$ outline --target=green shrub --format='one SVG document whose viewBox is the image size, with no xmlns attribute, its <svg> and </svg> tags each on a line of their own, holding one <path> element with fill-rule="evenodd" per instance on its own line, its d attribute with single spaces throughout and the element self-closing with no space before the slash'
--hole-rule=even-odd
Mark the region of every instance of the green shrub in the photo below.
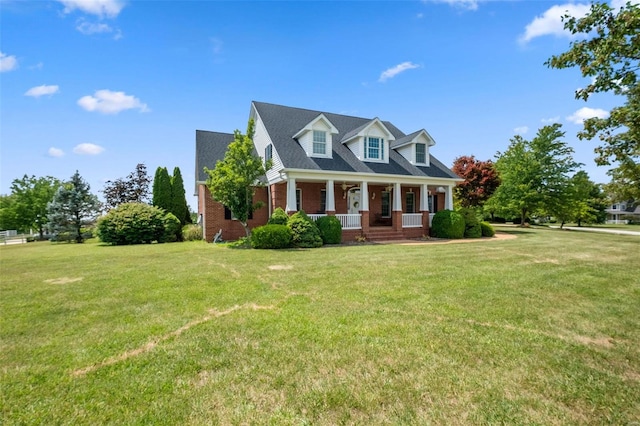
<svg viewBox="0 0 640 426">
<path fill-rule="evenodd" d="M 162 242 L 165 236 L 165 219 L 166 213 L 160 208 L 141 203 L 125 203 L 120 205 L 99 219 L 97 225 L 97 234 L 101 241 L 109 244 L 118 245 L 149 243 L 156 241 Z"/>
<path fill-rule="evenodd" d="M 183 240 L 186 241 L 199 241 L 203 239 L 202 226 L 195 224 L 184 225 L 182 232 Z"/>
<path fill-rule="evenodd" d="M 465 222 L 463 216 L 456 212 L 449 210 L 440 210 L 433 217 L 431 230 L 434 237 L 441 238 L 459 239 L 464 237 L 465 227 Z"/>
<path fill-rule="evenodd" d="M 320 235 L 320 232 L 316 224 L 307 216 L 305 212 L 301 210 L 290 216 L 287 225 L 292 230 L 292 243 L 294 247 L 309 248 L 322 247 L 322 239 Z"/>
<path fill-rule="evenodd" d="M 334 216 L 322 216 L 315 222 L 320 232 L 320 235 L 324 244 L 340 244 L 342 240 L 342 228 L 339 219 Z"/>
<path fill-rule="evenodd" d="M 279 225 L 287 225 L 289 218 L 287 214 L 282 208 L 278 207 L 273 212 L 271 216 L 268 220 L 267 224 L 272 225 L 278 224 Z"/>
<path fill-rule="evenodd" d="M 474 209 L 468 208 L 462 208 L 457 211 L 464 217 L 465 225 L 464 238 L 478 238 L 482 237 L 482 230 L 476 213 Z"/>
<path fill-rule="evenodd" d="M 161 242 L 173 242 L 182 241 L 182 225 L 179 219 L 172 213 L 166 213 L 163 219 L 164 222 L 165 232 Z"/>
<path fill-rule="evenodd" d="M 251 247 L 251 241 L 249 237 L 243 236 L 234 241 L 227 243 L 227 247 L 234 249 L 250 249 Z"/>
<path fill-rule="evenodd" d="M 485 237 L 492 237 L 495 235 L 495 231 L 493 227 L 487 222 L 480 222 L 480 224 L 482 232 L 482 236 Z"/>
<path fill-rule="evenodd" d="M 276 249 L 287 248 L 291 246 L 292 238 L 292 231 L 288 226 L 275 224 L 273 225 L 266 225 L 254 228 L 252 231 L 251 240 L 252 247 L 256 249 Z"/>
</svg>

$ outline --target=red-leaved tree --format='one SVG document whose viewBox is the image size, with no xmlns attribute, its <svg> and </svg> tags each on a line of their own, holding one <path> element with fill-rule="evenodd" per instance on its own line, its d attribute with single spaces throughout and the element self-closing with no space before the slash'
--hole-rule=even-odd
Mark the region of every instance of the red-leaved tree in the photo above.
<svg viewBox="0 0 640 426">
<path fill-rule="evenodd" d="M 452 171 L 465 180 L 454 187 L 454 194 L 462 207 L 479 207 L 483 205 L 496 190 L 500 184 L 500 180 L 494 164 L 491 160 L 484 161 L 476 160 L 474 156 L 460 156 L 454 160 Z"/>
</svg>

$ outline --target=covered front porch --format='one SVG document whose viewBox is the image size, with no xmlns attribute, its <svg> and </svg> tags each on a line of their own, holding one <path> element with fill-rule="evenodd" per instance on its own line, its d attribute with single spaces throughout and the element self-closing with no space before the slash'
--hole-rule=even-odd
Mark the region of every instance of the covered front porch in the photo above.
<svg viewBox="0 0 640 426">
<path fill-rule="evenodd" d="M 281 182 L 270 185 L 269 189 L 271 210 L 281 207 L 290 214 L 303 210 L 314 220 L 327 215 L 332 215 L 339 219 L 343 230 L 343 240 L 347 241 L 361 235 L 370 240 L 404 238 L 417 238 L 428 234 L 434 214 L 439 210 L 453 208 L 452 189 L 451 182 L 440 182 L 436 179 L 431 182 L 420 181 L 409 179 L 405 181 L 382 181 L 378 176 L 376 180 L 323 179 L 287 174 Z"/>
</svg>

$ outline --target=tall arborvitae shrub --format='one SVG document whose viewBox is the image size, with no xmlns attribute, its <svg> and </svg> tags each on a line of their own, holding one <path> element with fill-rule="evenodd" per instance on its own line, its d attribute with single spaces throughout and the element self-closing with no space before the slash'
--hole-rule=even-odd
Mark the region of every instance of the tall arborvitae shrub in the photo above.
<svg viewBox="0 0 640 426">
<path fill-rule="evenodd" d="M 301 210 L 292 215 L 289 219 L 287 225 L 292 230 L 292 243 L 294 247 L 309 248 L 321 247 L 323 243 L 319 230 L 315 223 L 307 216 L 305 212 Z"/>
<path fill-rule="evenodd" d="M 191 222 L 189 210 L 187 203 L 186 198 L 183 180 L 179 167 L 175 167 L 171 179 L 171 208 L 169 211 L 175 215 L 180 221 L 182 225 L 184 225 Z"/>
<path fill-rule="evenodd" d="M 461 208 L 458 212 L 462 215 L 465 221 L 465 225 L 464 238 L 478 238 L 482 237 L 482 231 L 478 217 L 475 210 L 471 208 Z"/>
<path fill-rule="evenodd" d="M 171 212 L 172 202 L 172 198 L 171 179 L 166 168 L 167 167 L 158 167 L 155 174 L 153 185 L 153 197 L 152 201 L 153 205 L 165 210 L 167 212 Z"/>
</svg>

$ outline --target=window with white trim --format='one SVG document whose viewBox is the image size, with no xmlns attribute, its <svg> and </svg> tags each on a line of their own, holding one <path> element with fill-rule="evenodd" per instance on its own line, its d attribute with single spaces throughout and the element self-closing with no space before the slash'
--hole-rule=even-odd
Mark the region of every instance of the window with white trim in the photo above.
<svg viewBox="0 0 640 426">
<path fill-rule="evenodd" d="M 299 211 L 301 210 L 302 200 L 302 190 L 298 188 L 296 188 L 296 210 Z"/>
<path fill-rule="evenodd" d="M 418 164 L 426 164 L 426 144 L 422 143 L 416 143 L 415 146 L 415 162 Z"/>
<path fill-rule="evenodd" d="M 318 130 L 313 130 L 313 145 L 312 149 L 314 154 L 322 155 L 326 155 L 327 147 L 326 132 Z"/>
<path fill-rule="evenodd" d="M 371 160 L 384 160 L 384 139 L 377 137 L 364 137 L 364 158 Z"/>
<path fill-rule="evenodd" d="M 405 212 L 408 213 L 415 213 L 415 193 L 411 192 L 407 192 L 406 194 L 405 192 Z"/>
</svg>

